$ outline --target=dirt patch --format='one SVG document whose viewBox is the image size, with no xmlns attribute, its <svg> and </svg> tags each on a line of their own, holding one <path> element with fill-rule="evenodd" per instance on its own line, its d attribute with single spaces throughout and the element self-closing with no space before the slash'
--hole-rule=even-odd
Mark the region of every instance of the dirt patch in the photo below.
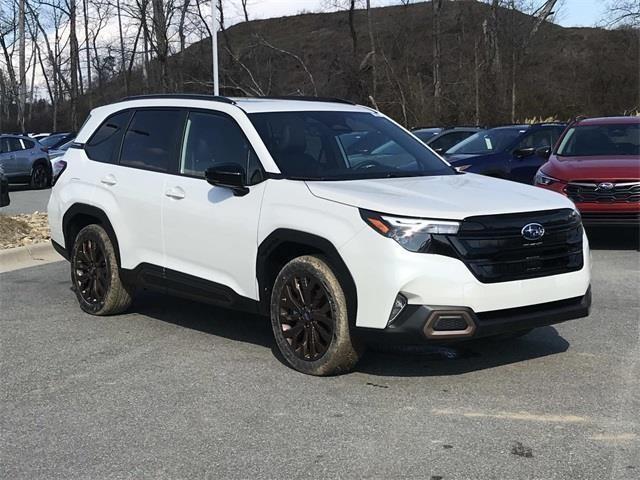
<svg viewBox="0 0 640 480">
<path fill-rule="evenodd" d="M 0 215 L 0 249 L 4 249 L 44 242 L 50 239 L 50 234 L 47 217 L 45 213 L 36 212 L 32 214 L 25 214 L 10 216 Z"/>
</svg>

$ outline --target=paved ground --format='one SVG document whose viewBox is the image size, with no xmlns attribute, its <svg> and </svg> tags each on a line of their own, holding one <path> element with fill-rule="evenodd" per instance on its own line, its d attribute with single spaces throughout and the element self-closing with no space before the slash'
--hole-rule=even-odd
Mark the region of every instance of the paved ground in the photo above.
<svg viewBox="0 0 640 480">
<path fill-rule="evenodd" d="M 10 188 L 10 197 L 11 203 L 9 206 L 0 208 L 0 214 L 9 215 L 31 213 L 36 211 L 41 212 L 46 212 L 51 189 L 39 190 L 31 190 L 28 186 L 18 185 L 12 185 Z"/>
<path fill-rule="evenodd" d="M 62 262 L 0 275 L 0 478 L 85 478 L 94 479 L 139 478 L 393 478 L 456 479 L 640 479 L 640 297 L 640 256 L 625 237 L 604 232 L 594 243 L 602 249 L 594 251 L 594 311 L 589 318 L 541 329 L 510 343 L 485 342 L 452 350 L 432 350 L 409 354 L 370 352 L 354 373 L 332 379 L 303 376 L 285 367 L 274 353 L 269 326 L 263 319 L 154 295 L 142 296 L 129 314 L 101 319 L 82 314 L 69 287 L 67 264 Z"/>
</svg>

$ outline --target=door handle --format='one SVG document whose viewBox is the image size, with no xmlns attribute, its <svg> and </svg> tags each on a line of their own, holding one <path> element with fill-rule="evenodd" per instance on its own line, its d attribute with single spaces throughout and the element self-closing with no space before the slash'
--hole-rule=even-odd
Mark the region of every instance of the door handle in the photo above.
<svg viewBox="0 0 640 480">
<path fill-rule="evenodd" d="M 114 175 L 110 174 L 108 174 L 99 181 L 105 185 L 112 186 L 117 184 L 117 181 Z"/>
<path fill-rule="evenodd" d="M 169 189 L 165 192 L 165 196 L 178 200 L 186 198 L 185 197 L 185 193 L 183 189 L 179 187 L 174 187 Z"/>
</svg>

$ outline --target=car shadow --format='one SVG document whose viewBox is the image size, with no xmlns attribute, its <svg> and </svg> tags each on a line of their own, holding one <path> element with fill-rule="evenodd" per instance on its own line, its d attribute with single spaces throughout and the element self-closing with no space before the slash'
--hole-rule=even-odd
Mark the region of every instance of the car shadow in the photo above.
<svg viewBox="0 0 640 480">
<path fill-rule="evenodd" d="M 30 183 L 26 183 L 22 184 L 10 184 L 8 190 L 10 192 L 14 192 L 29 191 L 46 190 L 44 189 L 39 189 L 33 188 L 28 184 Z"/>
<path fill-rule="evenodd" d="M 404 377 L 413 376 L 438 376 L 459 375 L 475 371 L 484 370 L 565 352 L 571 344 L 561 336 L 555 328 L 549 326 L 536 329 L 523 337 L 508 339 L 480 339 L 463 343 L 444 345 L 404 346 L 391 348 L 372 346 L 357 367 L 357 371 L 371 375 Z"/>
<path fill-rule="evenodd" d="M 524 361 L 564 352 L 569 348 L 569 343 L 552 327 L 544 327 L 533 331 L 527 335 L 518 339 L 500 340 L 483 339 L 449 346 L 403 346 L 393 347 L 371 346 L 356 368 L 357 372 L 378 376 L 429 376 L 456 375 Z M 132 311 L 168 323 L 239 342 L 249 343 L 270 349 L 272 353 L 281 363 L 286 364 L 275 344 L 268 317 L 226 309 L 148 292 L 137 295 Z"/>
<path fill-rule="evenodd" d="M 613 226 L 609 227 L 600 226 L 596 227 L 585 227 L 591 250 L 640 250 L 640 228 L 636 227 L 625 227 Z"/>
</svg>

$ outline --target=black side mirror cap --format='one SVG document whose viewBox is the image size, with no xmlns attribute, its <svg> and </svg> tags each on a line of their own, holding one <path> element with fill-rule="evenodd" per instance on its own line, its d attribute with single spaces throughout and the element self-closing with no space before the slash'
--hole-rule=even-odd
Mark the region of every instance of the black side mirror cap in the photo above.
<svg viewBox="0 0 640 480">
<path fill-rule="evenodd" d="M 535 148 L 531 147 L 529 148 L 523 148 L 517 149 L 513 152 L 515 156 L 519 158 L 523 158 L 528 157 L 534 155 L 536 151 Z"/>
<path fill-rule="evenodd" d="M 546 159 L 550 159 L 549 158 L 551 154 L 551 149 L 550 145 L 545 147 L 541 147 L 537 149 L 536 148 L 535 154 L 539 157 Z"/>
<path fill-rule="evenodd" d="M 208 183 L 212 185 L 232 190 L 234 196 L 243 196 L 249 193 L 249 189 L 246 185 L 246 170 L 241 166 L 234 163 L 224 163 L 208 168 L 205 172 L 205 177 Z"/>
</svg>

